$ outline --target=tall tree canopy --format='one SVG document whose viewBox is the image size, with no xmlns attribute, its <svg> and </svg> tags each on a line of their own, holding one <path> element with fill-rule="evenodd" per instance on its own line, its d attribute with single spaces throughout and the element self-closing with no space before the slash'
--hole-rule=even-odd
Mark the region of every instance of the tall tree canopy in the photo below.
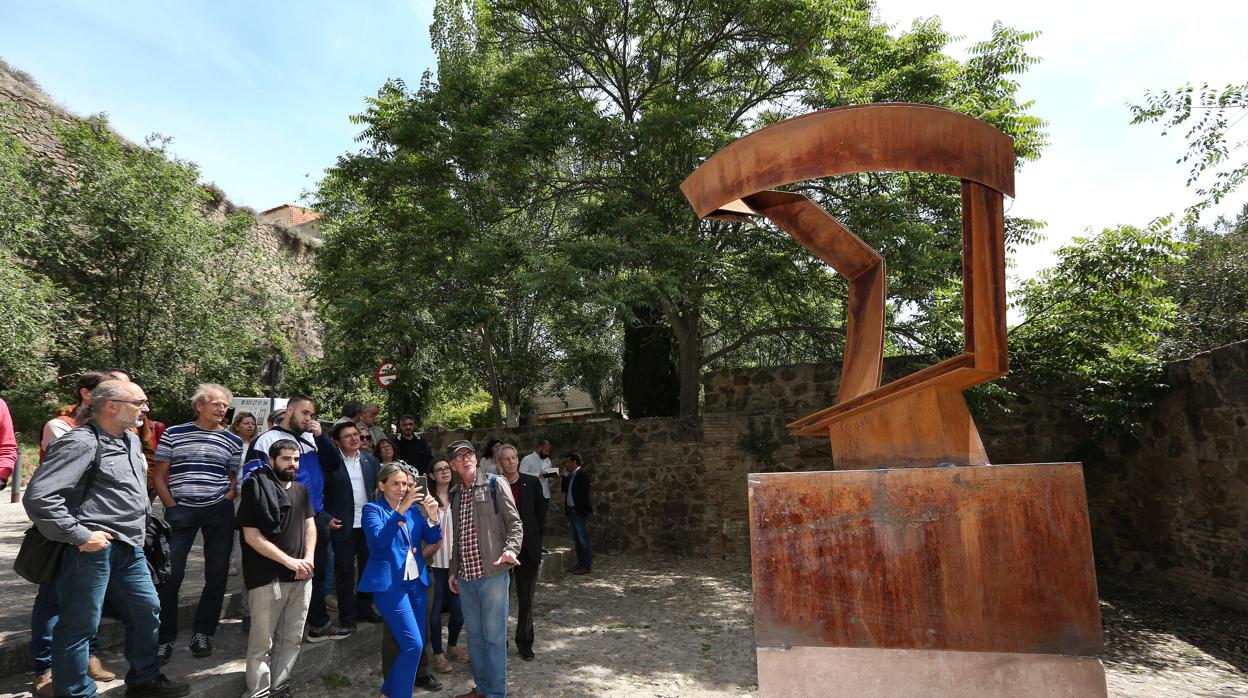
<svg viewBox="0 0 1248 698">
<path fill-rule="evenodd" d="M 439 59 L 437 80 L 428 75 L 414 93 L 395 80 L 384 87 L 362 116 L 364 149 L 343 157 L 319 190 L 317 205 L 329 214 L 329 237 L 319 295 L 337 326 L 384 313 L 390 327 L 375 338 L 380 354 L 404 346 L 435 359 L 414 365 L 463 366 L 510 409 L 545 381 L 578 373 L 586 388 L 624 355 L 624 375 L 675 391 L 680 413 L 696 414 L 702 370 L 727 363 L 827 360 L 841 352 L 844 286 L 824 265 L 776 228 L 699 222 L 680 193 L 679 183 L 713 152 L 753 129 L 812 109 L 877 101 L 910 101 L 949 107 L 988 121 L 1015 137 L 1020 162 L 1037 157 L 1044 142 L 1042 124 L 1018 97 L 1016 77 L 1035 61 L 1024 52 L 1031 35 L 1000 26 L 962 63 L 943 53 L 952 38 L 932 19 L 897 33 L 877 21 L 868 0 L 613 2 L 599 3 L 441 0 L 432 34 Z M 957 182 L 947 178 L 876 174 L 809 183 L 803 188 L 883 253 L 889 264 L 894 328 L 908 350 L 931 350 L 937 340 L 916 330 L 931 300 L 960 282 L 960 198 Z M 564 327 L 598 327 L 612 341 L 574 342 Z M 1011 245 L 1034 237 L 1035 222 L 1009 221 Z M 402 281 L 387 292 L 384 281 L 355 279 L 362 273 Z M 375 242 L 366 253 L 346 249 L 351 239 Z M 642 358 L 653 360 L 642 372 L 627 364 Z"/>
</svg>

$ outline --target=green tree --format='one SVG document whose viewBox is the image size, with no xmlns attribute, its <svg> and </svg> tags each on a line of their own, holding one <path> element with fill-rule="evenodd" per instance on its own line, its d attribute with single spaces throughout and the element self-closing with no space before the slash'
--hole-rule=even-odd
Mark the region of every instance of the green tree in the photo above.
<svg viewBox="0 0 1248 698">
<path fill-rule="evenodd" d="M 1246 142 L 1230 140 L 1230 131 L 1248 115 L 1248 83 L 1215 88 L 1204 82 L 1198 90 L 1189 83 L 1179 88 L 1157 92 L 1146 92 L 1143 104 L 1131 104 L 1132 124 L 1157 123 L 1162 125 L 1162 136 L 1174 129 L 1186 126 L 1185 138 L 1189 147 L 1177 162 L 1189 165 L 1188 187 L 1196 185 L 1199 200 L 1187 210 L 1187 219 L 1194 222 L 1208 206 L 1219 203 L 1248 179 L 1248 162 L 1235 163 Z"/>
<path fill-rule="evenodd" d="M 198 181 L 197 168 L 168 154 L 166 140 L 154 136 L 144 148 L 120 140 L 101 117 L 59 126 L 57 135 L 66 152 L 66 163 L 23 157 L 17 170 L 21 180 L 18 197 L 36 207 L 33 224 L 5 225 L 3 242 L 28 272 L 13 285 L 34 304 L 42 316 L 25 328 L 50 328 L 55 345 L 46 357 L 66 379 L 88 368 L 126 367 L 143 383 L 159 414 L 167 419 L 187 414 L 186 399 L 197 381 L 214 380 L 240 389 L 255 388 L 255 368 L 282 341 L 274 311 L 289 305 L 259 278 L 253 216 L 241 211 L 225 218 L 208 210 L 211 194 Z M 6 210 L 15 206 L 13 199 L 0 196 Z M 47 335 L 31 343 L 36 349 Z"/>
<path fill-rule="evenodd" d="M 1230 343 L 1248 339 L 1248 204 L 1234 220 L 1219 218 L 1210 226 L 1189 225 L 1181 236 L 1187 247 L 1184 257 L 1168 267 L 1163 274 L 1166 292 L 1173 298 L 1178 307 L 1173 326 L 1166 334 L 1162 355 L 1168 359 L 1180 359 Z"/>
<path fill-rule="evenodd" d="M 576 141 L 577 161 L 599 164 L 583 168 L 581 177 L 591 188 L 569 244 L 591 253 L 560 255 L 570 260 L 584 259 L 591 276 L 608 272 L 601 294 L 630 302 L 623 308 L 632 320 L 638 306 L 660 309 L 672 327 L 677 345 L 681 413 L 696 413 L 700 373 L 707 364 L 755 355 L 824 358 L 839 352 L 839 318 L 844 290 L 807 252 L 779 231 L 698 222 L 680 193 L 679 184 L 704 158 L 752 129 L 815 107 L 878 101 L 916 101 L 950 107 L 990 121 L 1017 138 L 1020 159 L 1035 158 L 1043 141 L 1040 123 L 1017 98 L 1014 77 L 1034 61 L 1022 48 L 1032 36 L 1001 27 L 962 65 L 941 53 L 950 38 L 936 21 L 920 23 L 896 39 L 872 17 L 873 3 L 859 0 L 625 2 L 596 3 L 590 12 L 581 3 L 498 0 L 477 11 L 478 26 L 488 23 L 509 50 L 533 54 L 560 90 L 596 105 L 597 127 Z M 887 256 L 900 310 L 920 315 L 931 293 L 958 273 L 960 222 L 957 182 L 921 177 L 871 175 L 807 187 Z M 1010 227 L 1012 242 L 1025 242 L 1036 225 L 1015 220 Z"/>
<path fill-rule="evenodd" d="M 1057 263 L 1020 287 L 1014 305 L 1027 319 L 1009 331 L 1014 386 L 1024 391 L 1049 395 L 1066 400 L 1083 419 L 1102 429 L 1132 428 L 1160 384 L 1164 363 L 1163 348 L 1166 334 L 1173 329 L 1178 307 L 1166 291 L 1166 271 L 1182 262 L 1184 247 L 1168 231 L 1168 221 L 1160 221 L 1145 229 L 1122 225 L 1086 238 L 1079 237 L 1057 251 Z"/>
</svg>

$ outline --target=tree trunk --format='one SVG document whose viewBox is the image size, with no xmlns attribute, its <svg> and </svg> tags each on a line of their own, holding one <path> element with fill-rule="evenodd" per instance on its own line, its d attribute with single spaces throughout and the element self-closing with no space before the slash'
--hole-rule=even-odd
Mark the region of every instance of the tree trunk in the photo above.
<svg viewBox="0 0 1248 698">
<path fill-rule="evenodd" d="M 679 365 L 679 412 L 681 416 L 697 416 L 699 412 L 700 380 L 702 361 L 700 342 L 700 311 L 695 307 L 687 307 L 669 313 L 678 347 Z"/>
<path fill-rule="evenodd" d="M 631 309 L 637 320 L 625 326 L 622 383 L 624 401 L 630 418 L 673 416 L 680 413 L 679 375 L 673 357 L 673 333 L 662 310 L 646 306 L 639 306 Z"/>
<path fill-rule="evenodd" d="M 492 338 L 487 323 L 482 323 L 478 326 L 481 332 L 484 346 L 484 355 L 491 396 L 491 414 L 496 428 L 502 428 L 504 424 L 500 403 L 500 389 L 498 377 L 494 366 Z"/>
</svg>

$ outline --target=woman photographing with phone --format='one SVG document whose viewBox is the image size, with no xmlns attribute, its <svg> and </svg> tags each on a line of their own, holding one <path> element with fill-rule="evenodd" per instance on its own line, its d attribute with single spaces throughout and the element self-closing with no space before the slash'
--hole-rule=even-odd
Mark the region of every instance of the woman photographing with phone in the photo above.
<svg viewBox="0 0 1248 698">
<path fill-rule="evenodd" d="M 380 612 L 399 646 L 400 654 L 386 676 L 381 691 L 386 698 L 410 698 L 423 648 L 427 621 L 426 590 L 430 582 L 422 554 L 422 545 L 439 543 L 442 535 L 440 526 L 428 523 L 416 504 L 421 504 L 436 522 L 439 510 L 438 501 L 414 486 L 413 480 L 403 465 L 393 463 L 382 466 L 378 476 L 382 498 L 363 507 L 362 524 L 370 555 L 357 589 L 373 593 L 374 604 Z"/>
</svg>

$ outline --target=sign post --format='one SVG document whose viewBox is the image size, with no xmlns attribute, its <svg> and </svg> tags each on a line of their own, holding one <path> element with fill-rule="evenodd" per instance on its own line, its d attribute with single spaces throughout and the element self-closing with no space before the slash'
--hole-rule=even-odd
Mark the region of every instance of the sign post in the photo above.
<svg viewBox="0 0 1248 698">
<path fill-rule="evenodd" d="M 281 382 L 283 378 L 283 368 L 279 359 L 274 357 L 265 361 L 261 369 L 260 380 L 267 388 L 269 400 L 269 415 L 274 412 L 275 389 Z"/>
<path fill-rule="evenodd" d="M 383 389 L 388 389 L 393 382 L 398 379 L 398 372 L 397 363 L 393 361 L 387 361 L 380 364 L 376 372 L 376 380 L 378 385 Z"/>
</svg>

